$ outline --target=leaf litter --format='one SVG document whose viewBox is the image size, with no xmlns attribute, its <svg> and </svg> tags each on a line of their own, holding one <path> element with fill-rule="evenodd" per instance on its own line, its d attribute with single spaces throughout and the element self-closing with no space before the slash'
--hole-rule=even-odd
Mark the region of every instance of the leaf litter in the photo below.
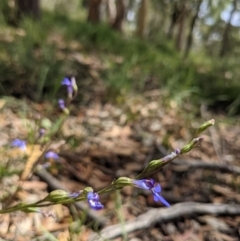
<svg viewBox="0 0 240 241">
<path fill-rule="evenodd" d="M 120 176 L 127 176 L 133 178 L 140 172 L 149 161 L 159 158 L 188 141 L 196 124 L 191 118 L 184 116 L 184 112 L 173 106 L 164 106 L 161 101 L 162 95 L 156 91 L 148 92 L 138 96 L 125 96 L 125 103 L 121 105 L 110 103 L 103 104 L 97 98 L 90 101 L 88 105 L 73 107 L 73 114 L 66 122 L 58 138 L 65 141 L 65 145 L 56 145 L 60 158 L 60 163 L 54 173 L 49 168 L 49 172 L 72 191 L 77 191 L 91 185 L 96 191 L 106 186 L 114 179 Z M 170 164 L 153 177 L 159 180 L 163 188 L 163 196 L 173 205 L 180 202 L 193 201 L 203 203 L 228 203 L 233 205 L 239 203 L 239 187 L 240 179 L 235 175 L 216 170 L 200 169 L 193 169 L 190 165 L 183 168 L 177 168 L 174 164 Z M 194 217 L 179 217 L 163 224 L 157 224 L 149 229 L 139 230 L 128 234 L 129 240 L 194 240 L 198 241 L 205 240 L 228 240 L 232 241 L 239 240 L 239 232 L 240 220 L 238 216 L 223 216 L 202 215 Z M 33 174 L 28 178 L 30 174 L 27 164 L 29 160 L 22 157 L 14 150 L 10 149 L 6 146 L 14 138 L 18 137 L 27 138 L 29 134 L 29 127 L 34 128 L 34 120 L 29 119 L 30 113 L 40 112 L 32 102 L 27 109 L 17 109 L 17 103 L 5 105 L 1 100 L 2 105 L 0 110 L 1 134 L 0 150 L 3 158 L 1 165 L 8 164 L 10 169 L 24 170 L 22 174 L 26 180 L 23 185 L 14 203 L 21 201 L 30 202 L 43 198 L 48 192 L 48 185 Z M 68 240 L 71 235 L 77 240 L 87 240 L 92 232 L 91 228 L 82 223 L 79 227 L 81 231 L 69 232 L 69 228 L 72 210 L 68 207 L 58 205 L 42 209 L 46 211 L 55 213 L 56 217 L 49 217 L 39 214 L 33 214 L 17 213 L 1 215 L 0 234 L 4 240 L 37 240 L 44 240 L 49 235 L 53 235 L 59 240 Z M 214 127 L 217 134 L 212 136 L 209 131 L 204 134 L 205 140 L 200 148 L 194 150 L 181 158 L 191 163 L 192 158 L 204 162 L 213 162 L 239 166 L 240 147 L 239 138 L 240 126 L 226 124 L 221 117 L 216 116 L 220 123 Z M 147 192 L 140 192 L 130 187 L 122 189 L 122 212 L 125 222 L 132 220 L 152 207 L 160 207 Z M 106 209 L 100 213 L 108 217 L 108 226 L 120 222 L 116 214 L 116 194 L 112 193 L 101 197 Z M 16 174 L 1 179 L 1 197 L 14 192 L 13 188 L 19 185 L 20 180 Z M 33 152 L 32 159 L 33 163 L 39 159 L 40 149 L 36 146 L 37 153 Z M 48 117 L 42 108 L 40 115 Z M 76 215 L 81 216 L 81 212 L 76 210 Z M 117 236 L 114 240 L 123 240 Z M 199 120 L 200 124 L 204 120 Z"/>
</svg>

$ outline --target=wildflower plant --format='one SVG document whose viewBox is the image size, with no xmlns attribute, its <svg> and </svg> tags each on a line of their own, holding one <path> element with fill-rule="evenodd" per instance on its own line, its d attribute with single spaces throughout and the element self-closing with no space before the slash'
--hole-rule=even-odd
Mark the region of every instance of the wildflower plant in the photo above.
<svg viewBox="0 0 240 241">
<path fill-rule="evenodd" d="M 214 120 L 210 120 L 199 127 L 194 137 L 184 146 L 180 149 L 176 149 L 171 153 L 157 160 L 153 160 L 144 168 L 142 172 L 133 179 L 126 177 L 120 177 L 112 182 L 110 185 L 95 193 L 92 187 L 87 187 L 82 190 L 70 193 L 63 190 L 55 190 L 51 192 L 44 198 L 34 203 L 27 204 L 23 202 L 13 206 L 2 209 L 0 213 L 8 213 L 17 211 L 30 212 L 36 212 L 41 213 L 41 207 L 43 207 L 58 204 L 69 204 L 80 201 L 87 201 L 90 207 L 95 210 L 102 210 L 104 207 L 100 200 L 101 194 L 112 192 L 123 188 L 126 186 L 131 186 L 145 190 L 149 190 L 152 194 L 155 202 L 161 202 L 165 207 L 170 207 L 170 205 L 161 194 L 161 185 L 153 179 L 147 179 L 151 176 L 162 169 L 166 165 L 181 155 L 187 153 L 200 145 L 203 140 L 203 137 L 199 135 L 214 124 Z M 68 105 L 77 95 L 78 87 L 77 89 L 76 81 L 74 77 L 69 78 L 65 77 L 61 83 L 64 86 L 66 86 L 68 95 L 68 102 L 61 99 L 58 102 L 59 107 L 63 114 L 63 117 L 58 120 L 58 121 L 49 133 L 42 129 L 39 130 L 40 136 L 53 135 L 59 132 L 63 123 L 69 115 Z M 44 150 L 43 155 L 45 159 L 58 160 L 59 157 L 57 153 L 52 150 Z M 16 138 L 11 144 L 12 147 L 16 147 L 22 150 L 26 150 L 26 142 Z M 37 165 L 37 169 L 40 170 L 45 166 Z"/>
<path fill-rule="evenodd" d="M 158 182 L 155 186 L 155 180 L 151 179 L 142 179 L 140 180 L 132 180 L 132 184 L 137 187 L 142 189 L 149 190 L 151 191 L 153 195 L 154 201 L 159 202 L 160 202 L 165 205 L 165 206 L 170 207 L 170 204 L 160 195 L 161 191 L 161 187 L 159 183 Z"/>
<path fill-rule="evenodd" d="M 21 149 L 22 151 L 26 151 L 26 147 L 27 149 L 26 145 L 26 141 L 24 141 L 20 139 L 14 139 L 11 144 L 11 147 L 15 147 Z"/>
<path fill-rule="evenodd" d="M 46 160 L 47 159 L 51 159 L 56 160 L 59 158 L 58 154 L 52 151 L 48 151 L 45 155 Z"/>
<path fill-rule="evenodd" d="M 47 131 L 43 128 L 40 128 L 39 131 L 39 137 L 37 138 L 42 138 L 46 132 Z"/>
<path fill-rule="evenodd" d="M 62 85 L 67 87 L 68 98 L 71 100 L 72 99 L 76 97 L 76 95 L 78 88 L 77 86 L 75 76 L 74 78 L 73 76 L 69 78 L 67 77 L 64 78 L 61 83 Z"/>
<path fill-rule="evenodd" d="M 95 210 L 99 210 L 103 209 L 104 206 L 100 203 L 99 199 L 99 195 L 97 193 L 93 192 L 88 192 L 87 197 L 88 202 L 91 208 Z"/>
</svg>

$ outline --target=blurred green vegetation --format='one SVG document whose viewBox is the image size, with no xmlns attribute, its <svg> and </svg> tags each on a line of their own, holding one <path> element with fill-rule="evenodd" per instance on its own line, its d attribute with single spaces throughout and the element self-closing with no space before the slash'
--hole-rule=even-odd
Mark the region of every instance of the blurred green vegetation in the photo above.
<svg viewBox="0 0 240 241">
<path fill-rule="evenodd" d="M 159 89 L 165 93 L 165 97 L 175 99 L 180 105 L 186 101 L 198 106 L 202 103 L 214 106 L 220 105 L 232 115 L 240 111 L 240 83 L 238 79 L 240 75 L 239 65 L 236 56 L 220 59 L 216 57 L 211 57 L 202 51 L 194 51 L 186 60 L 175 48 L 173 43 L 169 40 L 155 36 L 152 40 L 144 40 L 134 37 L 126 36 L 114 31 L 105 23 L 91 24 L 82 19 L 74 18 L 65 13 L 60 8 L 53 11 L 43 10 L 41 21 L 35 21 L 29 18 L 24 18 L 17 27 L 7 25 L 4 18 L 0 18 L 0 95 L 27 96 L 36 101 L 40 101 L 44 99 L 53 100 L 60 86 L 61 79 L 66 75 L 76 75 L 79 85 L 92 76 L 88 74 L 90 64 L 77 60 L 76 54 L 84 57 L 97 58 L 102 66 L 98 70 L 107 87 L 106 98 L 114 98 L 128 91 L 139 92 L 155 89 Z"/>
</svg>

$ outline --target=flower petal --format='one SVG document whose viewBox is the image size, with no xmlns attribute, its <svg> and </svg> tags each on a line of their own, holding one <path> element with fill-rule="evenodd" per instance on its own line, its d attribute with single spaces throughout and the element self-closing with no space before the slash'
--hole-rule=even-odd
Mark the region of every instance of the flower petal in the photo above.
<svg viewBox="0 0 240 241">
<path fill-rule="evenodd" d="M 100 210 L 104 208 L 104 207 L 100 202 L 92 200 L 90 200 L 88 201 L 91 208 L 95 210 Z"/>
<path fill-rule="evenodd" d="M 61 83 L 63 85 L 71 86 L 71 82 L 66 76 Z"/>
<path fill-rule="evenodd" d="M 45 155 L 45 158 L 48 159 L 55 159 L 55 160 L 59 158 L 58 154 L 52 151 L 48 151 Z"/>
<path fill-rule="evenodd" d="M 134 185 L 139 188 L 145 189 L 146 190 L 150 190 L 154 187 L 155 181 L 152 179 L 144 179 L 140 180 L 134 180 L 132 181 L 133 185 Z"/>
<path fill-rule="evenodd" d="M 65 110 L 65 101 L 62 99 L 60 99 L 58 100 L 59 108 L 63 110 L 64 108 Z"/>
<path fill-rule="evenodd" d="M 68 87 L 67 85 L 67 89 L 68 93 L 72 94 L 73 92 L 73 88 L 70 84 Z"/>
<path fill-rule="evenodd" d="M 90 199 L 95 201 L 99 201 L 99 195 L 96 193 L 92 192 L 88 192 L 87 197 L 88 200 L 90 200 Z"/>
<path fill-rule="evenodd" d="M 160 202 L 165 205 L 165 206 L 170 207 L 170 204 L 158 193 L 153 192 L 154 201 L 159 202 Z"/>
<path fill-rule="evenodd" d="M 88 202 L 91 208 L 93 208 L 95 210 L 100 210 L 104 208 L 104 207 L 99 201 L 99 196 L 98 194 L 93 192 L 89 192 L 87 195 Z"/>
<path fill-rule="evenodd" d="M 153 188 L 154 192 L 160 193 L 161 191 L 161 187 L 159 183 Z"/>
<path fill-rule="evenodd" d="M 20 140 L 21 139 L 16 139 L 12 141 L 11 146 L 13 147 L 17 147 L 23 150 L 26 150 L 26 141 Z"/>
</svg>

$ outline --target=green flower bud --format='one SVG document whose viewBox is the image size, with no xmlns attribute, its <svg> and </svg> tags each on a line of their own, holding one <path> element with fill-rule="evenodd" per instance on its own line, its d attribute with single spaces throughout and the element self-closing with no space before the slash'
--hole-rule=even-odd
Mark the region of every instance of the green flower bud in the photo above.
<svg viewBox="0 0 240 241">
<path fill-rule="evenodd" d="M 49 194 L 44 200 L 44 201 L 48 201 L 54 203 L 58 203 L 67 199 L 69 199 L 69 193 L 63 190 L 55 190 L 50 193 Z"/>
<path fill-rule="evenodd" d="M 78 90 L 78 86 L 77 86 L 75 77 L 72 77 L 71 80 L 72 87 L 75 92 L 79 91 Z"/>
<path fill-rule="evenodd" d="M 131 185 L 131 179 L 126 177 L 121 177 L 117 179 L 118 180 L 113 181 L 112 185 L 113 185 L 117 188 L 115 189 L 120 189 L 124 187 L 124 186 L 128 186 Z"/>
<path fill-rule="evenodd" d="M 186 153 L 199 146 L 202 141 L 203 141 L 203 137 L 197 137 L 199 138 L 195 138 L 186 145 L 181 149 L 181 154 Z"/>
<path fill-rule="evenodd" d="M 215 120 L 213 119 L 210 120 L 201 125 L 199 128 L 196 132 L 196 136 L 197 136 L 207 129 L 215 124 Z"/>
<path fill-rule="evenodd" d="M 144 170 L 144 173 L 149 173 L 150 171 L 150 173 L 155 170 L 159 169 L 159 168 L 163 162 L 160 158 L 159 160 L 152 160 Z"/>
<path fill-rule="evenodd" d="M 70 112 L 68 108 L 64 108 L 63 111 L 64 114 L 68 116 Z"/>
<path fill-rule="evenodd" d="M 160 167 L 161 169 L 161 166 L 164 166 L 164 163 L 162 159 L 158 159 L 160 160 L 152 160 L 148 165 L 137 177 L 137 179 L 143 178 L 152 174 L 159 170 Z"/>
<path fill-rule="evenodd" d="M 52 123 L 51 120 L 50 120 L 46 118 L 45 118 L 43 119 L 42 119 L 41 123 L 41 127 L 48 130 L 49 129 L 52 127 Z"/>
<path fill-rule="evenodd" d="M 89 192 L 93 192 L 93 188 L 91 187 L 87 187 L 83 189 L 83 195 L 86 196 Z"/>
</svg>

